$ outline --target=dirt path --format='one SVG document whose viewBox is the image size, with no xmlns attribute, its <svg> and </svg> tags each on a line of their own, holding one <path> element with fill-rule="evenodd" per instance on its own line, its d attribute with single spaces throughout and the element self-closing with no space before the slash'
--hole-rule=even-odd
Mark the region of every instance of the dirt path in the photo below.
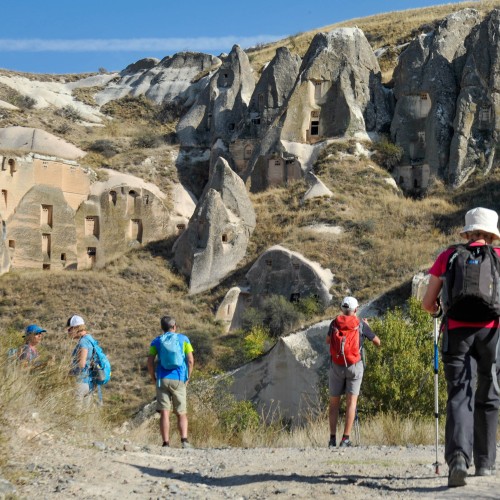
<svg viewBox="0 0 500 500">
<path fill-rule="evenodd" d="M 24 463 L 17 494 L 22 498 L 134 499 L 163 498 L 208 499 L 329 498 L 333 495 L 343 499 L 407 498 L 465 498 L 498 499 L 500 495 L 500 477 L 470 477 L 465 488 L 447 489 L 447 466 L 441 466 L 440 475 L 436 476 L 433 464 L 435 453 L 433 447 L 357 447 L 344 450 L 330 450 L 326 448 L 304 448 L 252 449 L 230 448 L 185 450 L 177 448 L 142 447 L 118 441 L 96 442 L 82 448 L 64 444 L 39 446 Z"/>
</svg>

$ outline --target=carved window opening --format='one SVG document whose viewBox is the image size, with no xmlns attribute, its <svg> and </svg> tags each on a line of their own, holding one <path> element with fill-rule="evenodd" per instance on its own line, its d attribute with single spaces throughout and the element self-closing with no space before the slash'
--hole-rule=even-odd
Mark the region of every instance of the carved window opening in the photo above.
<svg viewBox="0 0 500 500">
<path fill-rule="evenodd" d="M 208 113 L 207 121 L 207 125 L 206 130 L 209 131 L 211 127 L 212 117 L 212 113 Z"/>
<path fill-rule="evenodd" d="M 310 134 L 312 136 L 318 136 L 319 134 L 319 121 L 315 120 L 314 119 L 311 123 Z"/>
<path fill-rule="evenodd" d="M 402 187 L 404 184 L 404 178 L 405 177 L 401 176 L 399 178 L 399 183 Z"/>
<path fill-rule="evenodd" d="M 228 235 L 225 233 L 223 233 L 221 239 L 222 237 L 222 242 L 225 243 L 229 242 L 228 241 Z"/>
<path fill-rule="evenodd" d="M 322 82 L 320 81 L 315 81 L 314 84 L 314 95 L 315 99 L 317 99 L 321 98 L 322 94 Z"/>
<path fill-rule="evenodd" d="M 7 190 L 3 189 L 2 190 L 1 195 L 2 205 L 5 210 L 7 208 L 7 204 L 8 194 Z"/>
<path fill-rule="evenodd" d="M 428 95 L 427 93 L 420 93 L 420 99 L 423 100 L 427 100 L 429 96 Z"/>
<path fill-rule="evenodd" d="M 61 253 L 61 261 L 65 262 L 67 260 L 66 257 L 66 253 Z"/>
<path fill-rule="evenodd" d="M 85 235 L 99 237 L 99 220 L 98 216 L 87 216 L 85 219 Z"/>
<path fill-rule="evenodd" d="M 186 225 L 184 224 L 177 224 L 176 228 L 177 232 L 177 235 L 181 234 L 186 228 Z"/>
<path fill-rule="evenodd" d="M 315 111 L 311 111 L 311 118 L 319 118 L 319 110 L 313 110 Z"/>
<path fill-rule="evenodd" d="M 17 171 L 17 165 L 15 160 L 14 159 L 10 159 L 9 158 L 8 163 L 10 169 L 10 173 L 12 174 Z"/>
<path fill-rule="evenodd" d="M 228 128 L 229 131 L 234 131 L 235 129 L 235 123 L 229 123 Z"/>
<path fill-rule="evenodd" d="M 50 259 L 51 253 L 51 235 L 49 234 L 42 234 L 42 253 L 44 258 L 46 258 Z"/>
<path fill-rule="evenodd" d="M 425 143 L 425 131 L 419 131 L 418 134 L 418 138 L 419 142 L 424 143 Z"/>
<path fill-rule="evenodd" d="M 43 225 L 47 225 L 51 227 L 52 227 L 53 221 L 53 206 L 51 205 L 41 205 L 41 224 Z"/>
<path fill-rule="evenodd" d="M 265 97 L 263 93 L 260 93 L 258 96 L 258 103 L 259 109 L 262 109 L 264 106 L 265 102 Z"/>
<path fill-rule="evenodd" d="M 140 242 L 138 243 L 142 243 L 142 232 L 143 232 L 141 219 L 132 219 L 130 222 L 130 239 Z"/>
<path fill-rule="evenodd" d="M 249 145 L 245 147 L 244 152 L 244 159 L 250 159 L 252 154 L 253 150 L 252 146 Z"/>
<path fill-rule="evenodd" d="M 290 302 L 294 303 L 298 303 L 300 300 L 300 293 L 292 293 L 290 297 Z"/>
<path fill-rule="evenodd" d="M 4 157 L 2 161 L 1 170 L 4 171 L 7 169 L 7 159 Z"/>
<path fill-rule="evenodd" d="M 143 199 L 144 205 L 147 205 L 145 206 L 149 205 L 149 195 L 145 194 L 147 195 L 144 195 Z"/>
<path fill-rule="evenodd" d="M 297 263 L 293 263 L 293 267 L 296 271 L 297 270 L 300 268 L 300 264 Z"/>
<path fill-rule="evenodd" d="M 416 179 L 414 179 L 413 184 L 414 188 L 418 188 L 419 186 L 418 180 Z"/>
<path fill-rule="evenodd" d="M 87 261 L 90 266 L 94 266 L 96 261 L 96 247 L 87 247 Z"/>
<path fill-rule="evenodd" d="M 275 160 L 274 164 L 276 165 L 274 166 L 281 166 L 281 160 Z"/>
<path fill-rule="evenodd" d="M 260 116 L 256 117 L 255 117 L 251 119 L 252 124 L 259 125 L 260 125 L 261 122 L 260 117 Z"/>
<path fill-rule="evenodd" d="M 267 266 L 268 267 L 272 267 L 272 260 L 269 259 L 265 261 L 265 262 Z"/>
<path fill-rule="evenodd" d="M 109 194 L 109 202 L 116 206 L 117 199 L 117 195 L 116 191 L 110 191 Z"/>
<path fill-rule="evenodd" d="M 137 194 L 135 191 L 131 190 L 128 194 L 127 199 L 127 213 L 134 213 L 135 211 L 135 200 L 137 196 Z"/>
<path fill-rule="evenodd" d="M 8 242 L 8 246 L 10 250 L 15 250 L 16 244 L 15 245 L 15 240 L 9 240 Z"/>
<path fill-rule="evenodd" d="M 483 106 L 480 108 L 479 115 L 479 121 L 484 123 L 488 123 L 491 119 L 491 108 L 488 106 Z"/>
<path fill-rule="evenodd" d="M 50 270 L 50 264 L 43 264 L 42 269 L 45 270 Z"/>
</svg>

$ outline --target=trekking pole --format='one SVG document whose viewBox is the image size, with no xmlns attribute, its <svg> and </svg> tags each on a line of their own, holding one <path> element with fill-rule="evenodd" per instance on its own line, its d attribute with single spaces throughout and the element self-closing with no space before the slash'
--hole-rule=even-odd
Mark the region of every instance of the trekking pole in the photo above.
<svg viewBox="0 0 500 500">
<path fill-rule="evenodd" d="M 434 464 L 435 468 L 435 473 L 439 475 L 438 447 L 439 443 L 439 402 L 438 398 L 439 394 L 438 389 L 438 368 L 439 364 L 438 357 L 438 350 L 439 328 L 438 316 L 433 317 L 434 325 L 434 329 L 433 333 L 434 341 L 434 399 L 435 427 L 435 458 L 436 460 Z"/>
</svg>

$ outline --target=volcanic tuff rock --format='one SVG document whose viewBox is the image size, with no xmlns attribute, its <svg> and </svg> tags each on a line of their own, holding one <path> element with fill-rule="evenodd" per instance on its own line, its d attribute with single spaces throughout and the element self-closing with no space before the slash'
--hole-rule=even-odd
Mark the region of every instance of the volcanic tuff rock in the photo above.
<svg viewBox="0 0 500 500">
<path fill-rule="evenodd" d="M 366 132 L 365 114 L 370 110 L 372 127 L 377 123 L 379 128 L 384 128 L 385 121 L 389 122 L 389 114 L 384 102 L 376 103 L 370 101 L 370 94 L 380 85 L 380 69 L 375 55 L 362 31 L 357 28 L 340 28 L 327 33 L 318 33 L 314 38 L 303 60 L 298 79 L 286 105 L 286 115 L 283 122 L 282 139 L 297 142 L 309 142 L 316 134 L 318 139 Z M 313 121 L 317 121 L 318 131 L 313 130 Z M 379 114 L 381 118 L 373 118 Z"/>
<path fill-rule="evenodd" d="M 193 294 L 207 290 L 215 286 L 230 272 L 234 270 L 245 254 L 250 236 L 256 224 L 254 211 L 243 182 L 224 159 L 219 158 L 212 171 L 209 180 L 186 230 L 180 237 L 176 244 L 174 260 L 181 272 L 190 278 L 189 292 Z"/>
<path fill-rule="evenodd" d="M 400 56 L 398 65 L 394 72 L 394 94 L 397 102 L 391 126 L 392 139 L 405 150 L 404 163 L 421 160 L 429 164 L 434 174 L 446 176 L 449 157 L 449 150 L 453 132 L 452 126 L 456 107 L 456 102 L 459 91 L 460 77 L 465 51 L 465 40 L 479 20 L 478 12 L 468 8 L 449 16 L 440 24 L 436 31 L 417 37 Z"/>
<path fill-rule="evenodd" d="M 482 168 L 486 173 L 492 168 L 495 155 L 500 153 L 500 10 L 496 9 L 479 25 L 473 29 L 471 34 L 466 41 L 466 55 L 460 83 L 460 92 L 457 102 L 457 109 L 453 126 L 455 132 L 452 141 L 450 150 L 449 179 L 452 185 L 457 186 L 461 185 L 476 168 Z"/>
<path fill-rule="evenodd" d="M 296 300 L 310 296 L 317 297 L 325 307 L 330 304 L 331 298 L 329 290 L 333 283 L 333 273 L 328 269 L 324 269 L 316 262 L 312 262 L 299 253 L 287 249 L 279 245 L 274 245 L 261 254 L 246 275 L 250 288 L 250 293 L 254 302 L 257 303 L 260 296 L 265 295 L 281 295 L 288 299 Z"/>
<path fill-rule="evenodd" d="M 10 258 L 7 237 L 6 228 L 6 224 L 2 217 L 0 212 L 0 275 L 1 275 L 9 271 L 10 267 Z"/>
<path fill-rule="evenodd" d="M 181 96 L 193 85 L 197 94 L 208 82 L 207 76 L 222 63 L 217 57 L 207 54 L 187 52 L 182 52 L 164 58 L 160 61 L 152 58 L 143 59 L 128 66 L 120 74 L 120 78 L 108 84 L 104 90 L 95 95 L 95 100 L 100 106 L 111 100 L 118 99 L 127 95 L 134 96 L 143 95 L 158 104 L 176 99 L 187 100 Z M 205 73 L 205 77 L 193 82 L 195 78 Z"/>
</svg>

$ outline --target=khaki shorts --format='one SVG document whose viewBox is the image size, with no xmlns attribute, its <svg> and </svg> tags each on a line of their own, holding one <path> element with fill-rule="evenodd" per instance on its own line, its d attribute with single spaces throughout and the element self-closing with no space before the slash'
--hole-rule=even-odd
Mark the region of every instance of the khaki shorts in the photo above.
<svg viewBox="0 0 500 500">
<path fill-rule="evenodd" d="M 359 395 L 364 369 L 362 361 L 359 362 L 347 367 L 338 365 L 332 362 L 330 363 L 329 376 L 329 393 L 331 397 L 340 396 L 343 394 L 348 393 L 354 395 Z"/>
<path fill-rule="evenodd" d="M 164 378 L 160 380 L 160 386 L 156 385 L 157 411 L 164 410 L 172 411 L 172 409 L 178 414 L 183 414 L 187 412 L 186 391 L 186 384 L 181 381 Z"/>
</svg>

